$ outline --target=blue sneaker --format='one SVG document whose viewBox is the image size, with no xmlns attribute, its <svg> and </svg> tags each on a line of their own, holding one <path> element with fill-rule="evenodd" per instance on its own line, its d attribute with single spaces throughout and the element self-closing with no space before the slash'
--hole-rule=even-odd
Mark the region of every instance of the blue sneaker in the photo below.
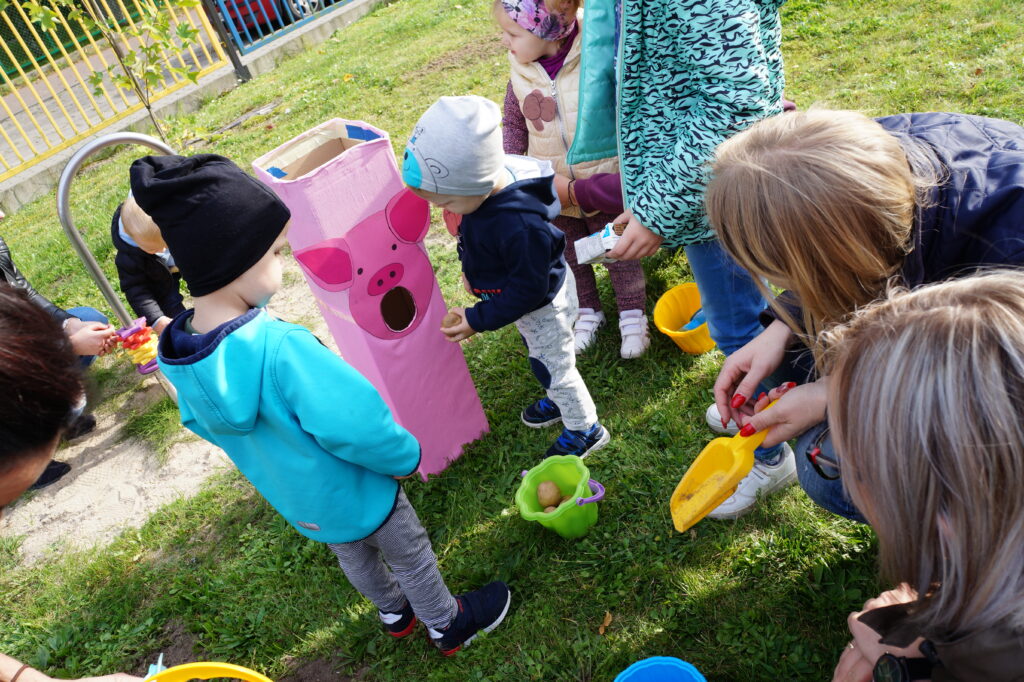
<svg viewBox="0 0 1024 682">
<path fill-rule="evenodd" d="M 396 613 L 390 613 L 378 611 L 379 618 L 384 625 L 388 634 L 396 638 L 404 638 L 412 633 L 418 621 L 408 600 L 401 611 Z"/>
<path fill-rule="evenodd" d="M 494 581 L 477 590 L 455 597 L 458 605 L 458 612 L 454 620 L 443 630 L 429 629 L 429 635 L 432 641 L 440 650 L 443 655 L 450 656 L 469 644 L 480 632 L 490 632 L 500 625 L 507 613 L 511 600 L 511 593 L 506 583 Z"/>
<path fill-rule="evenodd" d="M 532 428 L 542 428 L 560 422 L 562 418 L 559 407 L 552 402 L 549 398 L 545 397 L 538 400 L 523 410 L 521 416 L 523 423 Z"/>
<path fill-rule="evenodd" d="M 610 433 L 598 421 L 591 428 L 581 431 L 575 431 L 565 428 L 552 446 L 546 451 L 545 458 L 557 455 L 575 455 L 581 458 L 586 457 L 589 453 L 605 446 L 610 441 Z"/>
</svg>

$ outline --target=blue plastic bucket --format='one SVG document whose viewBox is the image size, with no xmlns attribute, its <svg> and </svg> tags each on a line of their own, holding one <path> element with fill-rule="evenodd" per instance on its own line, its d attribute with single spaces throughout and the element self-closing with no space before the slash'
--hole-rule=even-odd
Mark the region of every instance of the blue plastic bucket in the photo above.
<svg viewBox="0 0 1024 682">
<path fill-rule="evenodd" d="M 615 678 L 614 682 L 707 682 L 704 676 L 691 664 L 673 657 L 658 656 L 636 662 L 623 671 Z"/>
</svg>

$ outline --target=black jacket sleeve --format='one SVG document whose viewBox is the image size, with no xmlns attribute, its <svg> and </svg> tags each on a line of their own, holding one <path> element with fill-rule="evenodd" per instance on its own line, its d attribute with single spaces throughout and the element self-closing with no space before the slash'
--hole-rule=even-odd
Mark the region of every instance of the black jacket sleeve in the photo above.
<svg viewBox="0 0 1024 682">
<path fill-rule="evenodd" d="M 150 285 L 150 280 L 145 271 L 145 266 L 137 260 L 129 257 L 119 251 L 115 259 L 115 264 L 118 272 L 120 287 L 128 303 L 136 315 L 146 317 L 147 324 L 151 325 L 164 314 L 162 309 L 155 297 Z"/>
<path fill-rule="evenodd" d="M 519 319 L 524 315 L 535 310 L 543 304 L 550 287 L 550 265 L 552 245 L 547 229 L 525 229 L 510 229 L 504 236 L 499 249 L 509 276 L 500 294 L 480 302 L 466 310 L 466 320 L 474 330 L 478 332 L 496 330 Z M 516 216 L 517 220 L 524 221 L 523 216 Z"/>
<path fill-rule="evenodd" d="M 34 302 L 45 310 L 56 320 L 62 323 L 73 316 L 54 304 L 37 292 L 25 278 L 15 265 L 9 249 L 4 240 L 0 237 L 0 269 L 7 283 L 25 290 Z"/>
</svg>

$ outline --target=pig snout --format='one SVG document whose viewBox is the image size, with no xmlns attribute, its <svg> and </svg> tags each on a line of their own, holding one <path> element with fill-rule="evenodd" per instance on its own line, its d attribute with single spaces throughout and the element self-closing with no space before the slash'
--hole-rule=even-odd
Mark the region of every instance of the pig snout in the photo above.
<svg viewBox="0 0 1024 682">
<path fill-rule="evenodd" d="M 369 295 L 374 296 L 381 295 L 399 284 L 402 279 L 404 272 L 404 266 L 398 263 L 392 263 L 381 268 L 374 274 L 369 279 L 367 291 Z"/>
</svg>

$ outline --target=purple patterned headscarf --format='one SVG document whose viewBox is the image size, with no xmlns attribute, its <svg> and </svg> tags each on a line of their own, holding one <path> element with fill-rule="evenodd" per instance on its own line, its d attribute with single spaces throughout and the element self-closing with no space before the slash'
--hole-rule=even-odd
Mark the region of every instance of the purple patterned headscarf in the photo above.
<svg viewBox="0 0 1024 682">
<path fill-rule="evenodd" d="M 550 12 L 545 5 L 544 0 L 501 0 L 503 8 L 510 18 L 520 26 L 539 38 L 548 41 L 557 41 L 567 36 L 571 31 L 577 17 L 557 14 Z"/>
</svg>

